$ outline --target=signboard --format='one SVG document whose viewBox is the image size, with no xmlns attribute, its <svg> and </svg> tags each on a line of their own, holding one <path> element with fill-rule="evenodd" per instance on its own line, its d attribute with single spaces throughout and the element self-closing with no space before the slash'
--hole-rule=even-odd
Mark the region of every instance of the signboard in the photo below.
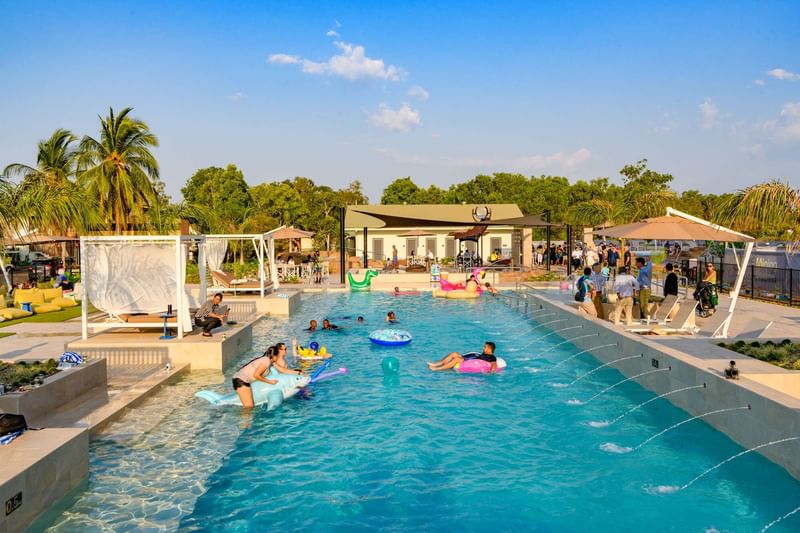
<svg viewBox="0 0 800 533">
<path fill-rule="evenodd" d="M 5 513 L 7 517 L 9 515 L 21 506 L 22 502 L 22 492 L 18 492 L 18 493 L 7 500 L 5 504 Z"/>
</svg>

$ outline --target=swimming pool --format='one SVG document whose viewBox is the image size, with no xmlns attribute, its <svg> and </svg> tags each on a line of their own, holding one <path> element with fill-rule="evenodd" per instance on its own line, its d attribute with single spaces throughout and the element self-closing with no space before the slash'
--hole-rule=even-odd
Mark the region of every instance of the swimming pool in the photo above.
<svg viewBox="0 0 800 533">
<path fill-rule="evenodd" d="M 333 366 L 347 366 L 349 373 L 317 385 L 310 400 L 292 399 L 274 412 L 258 410 L 247 416 L 236 409 L 215 408 L 191 395 L 200 388 L 227 388 L 230 374 L 194 373 L 127 416 L 91 445 L 91 472 L 88 484 L 51 523 L 53 531 L 161 529 L 248 531 L 284 530 L 567 531 L 755 531 L 792 509 L 800 498 L 800 484 L 775 464 L 754 453 L 745 455 L 680 491 L 664 495 L 657 487 L 680 485 L 743 449 L 701 421 L 690 422 L 628 454 L 609 453 L 600 447 L 608 441 L 633 446 L 688 416 L 664 400 L 657 400 L 608 427 L 592 427 L 590 421 L 609 420 L 653 396 L 634 382 L 626 382 L 585 405 L 569 405 L 570 398 L 586 399 L 623 378 L 614 368 L 601 369 L 567 388 L 551 385 L 570 381 L 599 365 L 588 353 L 552 368 L 579 350 L 490 297 L 471 302 L 433 299 L 428 295 L 395 297 L 387 294 L 343 293 L 304 296 L 300 311 L 292 320 L 268 319 L 254 329 L 255 348 L 289 339 L 313 318 L 331 317 L 349 330 L 298 334 L 301 344 L 315 339 L 335 355 Z M 504 374 L 485 376 L 429 372 L 424 362 L 453 351 L 479 350 L 485 340 L 494 340 L 509 366 Z M 394 348 L 377 347 L 366 338 L 391 308 L 415 339 L 410 345 Z M 389 354 L 401 360 L 398 377 L 383 376 L 381 359 Z M 795 515 L 769 531 L 792 531 L 800 527 Z M 355 316 L 365 315 L 366 325 L 355 325 Z M 544 360 L 530 359 L 547 350 Z"/>
</svg>

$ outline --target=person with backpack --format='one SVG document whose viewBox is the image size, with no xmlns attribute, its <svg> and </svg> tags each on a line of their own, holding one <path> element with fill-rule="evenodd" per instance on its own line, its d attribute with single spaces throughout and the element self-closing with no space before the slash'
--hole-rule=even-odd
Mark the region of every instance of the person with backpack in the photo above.
<svg viewBox="0 0 800 533">
<path fill-rule="evenodd" d="M 582 276 L 580 276 L 576 282 L 576 287 L 577 291 L 575 295 L 575 299 L 579 304 L 579 310 L 588 314 L 593 317 L 597 317 L 597 311 L 594 304 L 593 299 L 596 291 L 591 278 L 592 268 L 586 267 Z"/>
</svg>

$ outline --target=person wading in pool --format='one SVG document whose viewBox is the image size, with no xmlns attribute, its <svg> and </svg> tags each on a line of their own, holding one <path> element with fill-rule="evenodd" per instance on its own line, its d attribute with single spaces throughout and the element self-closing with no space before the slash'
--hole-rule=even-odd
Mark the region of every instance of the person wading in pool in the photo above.
<svg viewBox="0 0 800 533">
<path fill-rule="evenodd" d="M 385 321 L 389 323 L 397 323 L 398 321 L 397 317 L 393 311 L 389 311 L 386 316 Z"/>
<path fill-rule="evenodd" d="M 463 354 L 457 352 L 453 352 L 449 354 L 436 363 L 430 362 L 427 363 L 431 371 L 440 371 L 452 369 L 457 365 L 468 359 L 479 359 L 487 362 L 491 364 L 490 372 L 493 373 L 497 371 L 497 359 L 494 354 L 496 346 L 494 342 L 485 342 L 482 353 L 471 352 Z"/>
<path fill-rule="evenodd" d="M 317 330 L 317 328 L 318 324 L 316 320 L 310 320 L 309 327 L 304 330 L 306 331 L 310 331 L 312 332 Z"/>
<path fill-rule="evenodd" d="M 232 381 L 233 386 L 239 397 L 243 407 L 248 408 L 254 407 L 254 402 L 251 384 L 256 381 L 261 381 L 265 383 L 273 385 L 279 381 L 265 377 L 277 355 L 278 351 L 276 346 L 270 346 L 263 355 L 250 361 L 240 368 L 234 375 Z"/>
<path fill-rule="evenodd" d="M 288 374 L 294 374 L 298 375 L 303 373 L 303 370 L 289 368 L 286 361 L 286 357 L 288 350 L 286 343 L 278 343 L 275 347 L 277 352 L 272 367 L 276 369 L 279 373 Z"/>
</svg>

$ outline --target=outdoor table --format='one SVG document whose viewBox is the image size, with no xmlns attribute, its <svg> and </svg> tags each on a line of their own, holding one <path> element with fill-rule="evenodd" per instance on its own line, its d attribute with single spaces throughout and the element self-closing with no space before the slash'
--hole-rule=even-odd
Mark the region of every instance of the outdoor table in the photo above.
<svg viewBox="0 0 800 533">
<path fill-rule="evenodd" d="M 167 325 L 167 320 L 175 316 L 174 314 L 161 313 L 160 317 L 164 319 L 164 330 L 163 335 L 158 338 L 161 340 L 170 340 L 176 337 L 168 334 Z"/>
</svg>

